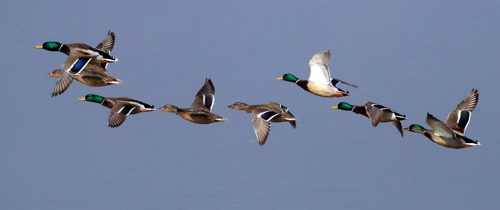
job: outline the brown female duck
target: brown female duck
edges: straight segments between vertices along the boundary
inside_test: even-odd
[[[227,119],[212,113],[211,112],[215,99],[214,95],[216,91],[212,82],[209,78],[206,78],[205,82],[201,89],[197,93],[194,98],[193,102],[189,108],[179,108],[176,106],[169,104],[164,105],[163,107],[158,109],[166,112],[170,112],[174,113],[178,115],[184,119],[194,123],[201,124],[210,124],[210,123],[227,121]]]
[[[233,104],[226,107],[231,108],[237,110],[243,110],[248,113],[252,113],[252,119],[254,130],[260,146],[264,145],[270,132],[271,122],[289,122],[294,129],[295,129],[297,120],[289,110],[288,108],[282,105],[275,102],[268,102],[268,104],[249,105],[245,103],[240,102],[236,102]]]

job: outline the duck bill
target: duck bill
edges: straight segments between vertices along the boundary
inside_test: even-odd
[[[275,78],[275,80],[283,80],[283,77],[282,76],[280,77]]]
[[[332,109],[338,109],[338,106],[336,104],[335,106],[331,106]]]
[[[85,101],[86,100],[85,97],[82,97],[77,99],[80,101]]]
[[[41,45],[39,45],[34,47],[37,49],[42,49],[44,47]]]

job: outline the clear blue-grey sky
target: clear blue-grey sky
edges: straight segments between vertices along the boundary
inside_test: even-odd
[[[18,210],[115,209],[438,209],[500,209],[499,142],[495,134],[498,124],[500,45],[500,3],[496,1],[251,1],[185,1],[181,3],[145,1],[136,2],[87,0],[76,3],[65,1],[4,1],[0,2],[1,60],[2,80],[0,84],[2,101],[0,134],[0,209]],[[410,118],[402,122],[405,127],[413,123],[424,125],[427,111],[443,121],[454,107],[469,94],[472,88],[479,89],[480,99],[467,130],[467,136],[480,141],[482,146],[459,150],[444,148],[417,134],[407,132],[403,139],[391,124],[384,123],[374,128],[366,117],[329,108],[342,100],[357,105],[369,100],[391,107]],[[56,80],[43,75],[61,66],[66,57],[61,53],[34,49],[35,45],[52,40],[67,43],[81,42],[96,46],[109,30],[116,32],[116,43],[112,54],[120,60],[108,66],[109,74],[123,80],[123,84],[98,88],[88,87],[76,82],[62,95],[50,98]],[[112,129],[107,126],[109,110],[97,104],[76,100],[89,93],[112,97],[127,96],[161,107],[165,102],[187,108],[206,77],[213,79],[217,98],[212,112],[230,119],[226,122],[204,125],[192,124],[172,114],[158,111],[131,116],[120,127]],[[358,85],[359,89],[343,85],[338,86],[351,92],[351,96],[340,98],[322,98],[305,92],[294,84],[273,80],[285,73],[291,73],[306,80],[309,75],[308,61],[314,54],[326,50],[331,50],[330,68],[333,77]],[[254,104],[274,101],[286,105],[298,119],[295,131],[288,123],[273,124],[266,146],[258,146],[249,113],[224,108],[236,101]]]

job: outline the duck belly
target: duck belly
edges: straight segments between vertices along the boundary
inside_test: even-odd
[[[334,93],[339,91],[338,90],[338,89],[332,86],[326,84],[310,82],[307,84],[307,88],[306,90],[318,96],[325,97],[335,97]]]
[[[384,109],[383,114],[383,115],[380,121],[381,122],[390,122],[395,121],[394,118],[395,118],[395,114],[389,111],[385,111]]]

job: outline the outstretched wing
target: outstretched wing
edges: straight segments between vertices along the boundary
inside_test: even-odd
[[[101,43],[98,44],[96,48],[101,50],[109,54],[110,54],[113,49],[115,41],[115,36],[114,32],[110,31],[108,31],[108,33]],[[101,67],[105,70],[107,67],[108,63],[106,62],[104,63],[100,63],[99,66]]]
[[[271,125],[270,126],[270,121],[275,117],[279,115],[278,113],[268,110],[258,109],[254,109],[252,112],[252,120],[254,127],[254,131],[258,140],[260,146],[263,146],[265,143],[269,134]]]
[[[461,135],[464,135],[466,129],[470,121],[471,115],[477,104],[479,95],[477,89],[472,89],[471,93],[462,101],[449,113],[445,124],[451,129],[455,132]]]
[[[100,49],[107,53],[110,53],[113,49],[115,41],[115,36],[114,32],[110,31],[108,31],[108,33],[104,39],[103,39],[101,43],[100,43],[95,47],[98,49]]]
[[[215,89],[211,79],[207,78],[206,79],[204,84],[202,87],[197,93],[194,98],[194,100],[191,106],[192,109],[197,110],[203,110],[209,112],[211,112],[215,99],[214,95],[215,93]]]
[[[109,119],[109,127],[117,127],[121,125],[126,119],[126,117],[135,111],[137,111],[141,105],[136,102],[130,102],[118,101],[111,109]]]
[[[61,71],[62,72],[57,81],[54,89],[52,95],[52,97],[62,94],[70,85],[74,80],[79,73],[88,65],[91,60],[91,56],[84,57],[80,57],[69,55],[65,63],[63,65]]]
[[[323,51],[325,52],[321,52],[314,55],[309,62],[310,68],[310,72],[309,81],[312,81],[318,83],[331,85],[330,76],[330,72],[328,67],[328,63],[330,58],[330,52],[328,51]]]

